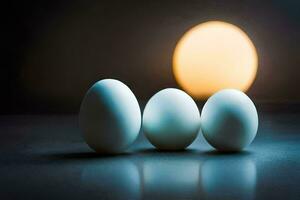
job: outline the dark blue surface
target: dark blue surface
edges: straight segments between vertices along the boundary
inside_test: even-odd
[[[155,150],[142,135],[128,152],[121,155],[111,156],[103,156],[93,153],[81,139],[77,123],[77,116],[0,116],[1,135],[0,158],[0,199],[124,199],[261,199],[299,199],[300,195],[299,183],[300,179],[300,114],[296,112],[274,112],[260,111],[260,124],[257,138],[244,152],[231,154],[221,154],[215,151],[206,143],[201,135],[197,139],[186,151],[174,152],[160,152]]]

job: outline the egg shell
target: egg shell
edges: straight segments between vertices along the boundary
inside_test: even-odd
[[[79,114],[79,125],[83,136],[87,144],[98,153],[119,153],[125,151],[136,139],[139,133],[141,125],[141,111],[137,99],[130,89],[123,83],[117,80],[111,79],[105,79],[95,83],[87,92],[82,102]]]
[[[215,148],[221,151],[239,151],[243,149],[251,143],[255,137],[258,129],[258,116],[255,105],[248,96],[244,93],[238,90],[232,89],[225,89],[216,93],[208,99],[203,108],[201,114],[201,129],[205,139],[207,140],[207,142]]]
[[[197,136],[200,126],[200,114],[198,108],[196,104],[190,96],[181,90],[172,88],[167,88],[156,93],[148,102],[144,110],[143,117],[143,130],[145,135],[152,144],[159,149],[164,150],[180,150],[185,148],[191,144]]]

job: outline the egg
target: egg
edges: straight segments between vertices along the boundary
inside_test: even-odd
[[[145,135],[150,142],[157,148],[163,150],[180,150],[185,148],[191,144],[197,136],[200,126],[200,114],[198,108],[196,104],[190,96],[184,92],[178,89],[171,88],[167,88],[160,91],[150,98],[145,107],[143,114],[143,130]]]
[[[139,133],[141,125],[141,111],[137,99],[130,89],[123,83],[117,80],[111,79],[105,79],[95,83],[87,92],[81,104],[79,115],[79,125],[84,138],[87,144],[98,153],[120,153],[126,150],[136,139]]]
[[[256,135],[258,128],[258,116],[256,108],[254,104],[248,96],[242,92],[234,89],[225,89],[216,93],[209,98],[203,107],[201,114],[201,129],[204,136],[208,143],[218,150],[223,151],[240,151],[252,142]]]

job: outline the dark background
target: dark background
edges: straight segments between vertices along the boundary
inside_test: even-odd
[[[171,0],[108,1],[68,0],[10,0],[8,4],[1,4],[1,29],[4,34],[1,38],[2,55],[0,73],[0,132],[0,199],[87,199],[189,199],[299,199],[300,165],[300,93],[299,89],[300,37],[300,3],[295,0],[257,1]],[[259,66],[256,80],[247,93],[255,102],[259,117],[259,126],[256,138],[251,145],[241,152],[224,154],[216,151],[206,142],[201,133],[186,151],[162,152],[155,149],[145,137],[142,130],[134,144],[123,154],[113,156],[94,153],[84,141],[78,126],[78,108],[85,92],[95,81],[105,78],[116,78],[126,83],[134,92],[142,105],[158,90],[168,87],[178,87],[172,73],[172,56],[176,43],[185,32],[192,27],[207,20],[221,20],[237,25],[247,33],[257,48],[259,59]],[[112,129],[107,125],[102,133],[109,133]]]
[[[77,112],[82,98],[85,92],[95,81],[105,78],[116,78],[129,85],[139,100],[146,100],[159,90],[168,87],[178,87],[172,73],[171,59],[176,43],[185,32],[195,25],[210,20],[220,20],[235,24],[244,30],[249,36],[257,48],[259,59],[259,67],[257,77],[248,94],[255,101],[282,103],[300,103],[299,79],[300,47],[300,2],[292,0],[256,1],[251,0],[245,1],[184,0],[180,1],[171,0],[151,1],[142,0],[136,1],[85,1],[65,0],[55,1],[51,0],[37,1],[13,1],[2,7],[4,15],[4,34],[2,46],[4,52],[0,71],[1,107],[1,113],[14,113]]]

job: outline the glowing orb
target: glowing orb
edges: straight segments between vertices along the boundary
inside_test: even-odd
[[[217,21],[210,21],[196,26],[190,30],[181,38],[176,47],[173,57],[173,71],[176,79],[181,87],[194,97],[201,99],[205,99],[214,93],[222,89],[229,88],[238,89],[242,91],[246,91],[250,87],[254,80],[256,75],[258,63],[258,59],[255,47],[249,38],[240,28],[228,23]]]

